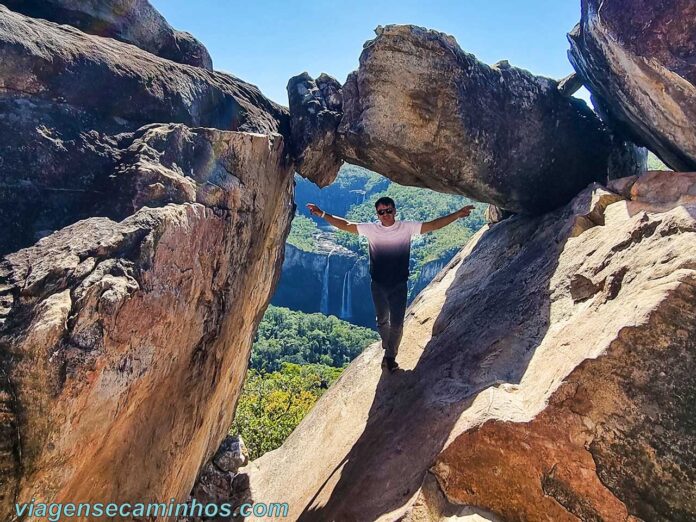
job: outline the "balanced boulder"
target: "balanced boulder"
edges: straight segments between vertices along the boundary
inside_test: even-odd
[[[457,193],[519,213],[537,214],[563,205],[592,181],[635,174],[636,164],[629,154],[627,160],[616,161],[615,148],[624,144],[614,139],[591,109],[583,101],[562,94],[555,80],[536,76],[503,61],[491,67],[462,51],[452,37],[435,31],[408,25],[392,25],[376,29],[377,37],[365,44],[358,70],[350,74],[340,90],[305,87],[313,81],[299,76],[290,83],[290,109],[294,126],[302,129],[301,136],[312,135],[306,129],[311,121],[306,116],[310,106],[317,106],[315,138],[306,145],[312,156],[322,155],[324,160],[299,164],[300,174],[323,186],[334,179],[341,160],[371,169],[401,184],[425,187],[444,192]],[[329,139],[328,123],[338,121],[338,98],[342,114],[333,139]],[[302,92],[314,93],[303,97],[295,93],[302,86]],[[302,158],[302,151],[296,151],[296,158]]]

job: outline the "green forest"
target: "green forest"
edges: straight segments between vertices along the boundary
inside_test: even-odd
[[[263,372],[274,372],[280,370],[283,363],[306,364],[321,364],[338,368],[344,367],[358,355],[364,347],[380,338],[373,329],[356,326],[333,316],[328,316],[318,313],[309,314],[271,305],[267,310],[258,328],[252,351],[250,368]]]
[[[379,339],[378,334],[371,329],[359,327],[331,316],[325,316],[318,313],[308,314],[270,305],[258,328],[252,351],[249,370],[237,408],[230,434],[241,435],[246,444],[252,460],[280,446],[329,386],[338,378],[342,371],[365,347]]]
[[[252,460],[280,446],[309,411],[324,392],[340,375],[341,369],[318,364],[302,365],[283,363],[280,369],[271,373],[260,372],[254,369],[249,369],[244,386],[243,392],[240,396],[230,434],[242,436]]]

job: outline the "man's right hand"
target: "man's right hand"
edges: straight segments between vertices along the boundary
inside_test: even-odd
[[[312,215],[321,216],[322,213],[323,215],[323,212],[319,207],[314,204],[310,203],[306,205]]]

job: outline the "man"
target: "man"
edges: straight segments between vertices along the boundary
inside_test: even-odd
[[[450,214],[428,222],[406,221],[396,221],[396,203],[389,197],[381,197],[374,203],[379,223],[354,223],[327,213],[312,203],[306,205],[313,215],[319,216],[338,229],[367,237],[369,245],[371,284],[372,295],[376,312],[376,321],[385,354],[382,365],[392,372],[398,368],[396,358],[403,331],[403,323],[406,309],[408,270],[410,254],[410,243],[412,236],[437,230],[460,218],[469,216],[474,205],[468,205]]]

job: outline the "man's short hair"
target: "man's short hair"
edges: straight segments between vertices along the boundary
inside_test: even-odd
[[[380,197],[375,203],[375,208],[378,208],[379,205],[390,206],[395,208],[395,203],[393,199],[385,196],[386,197]]]

